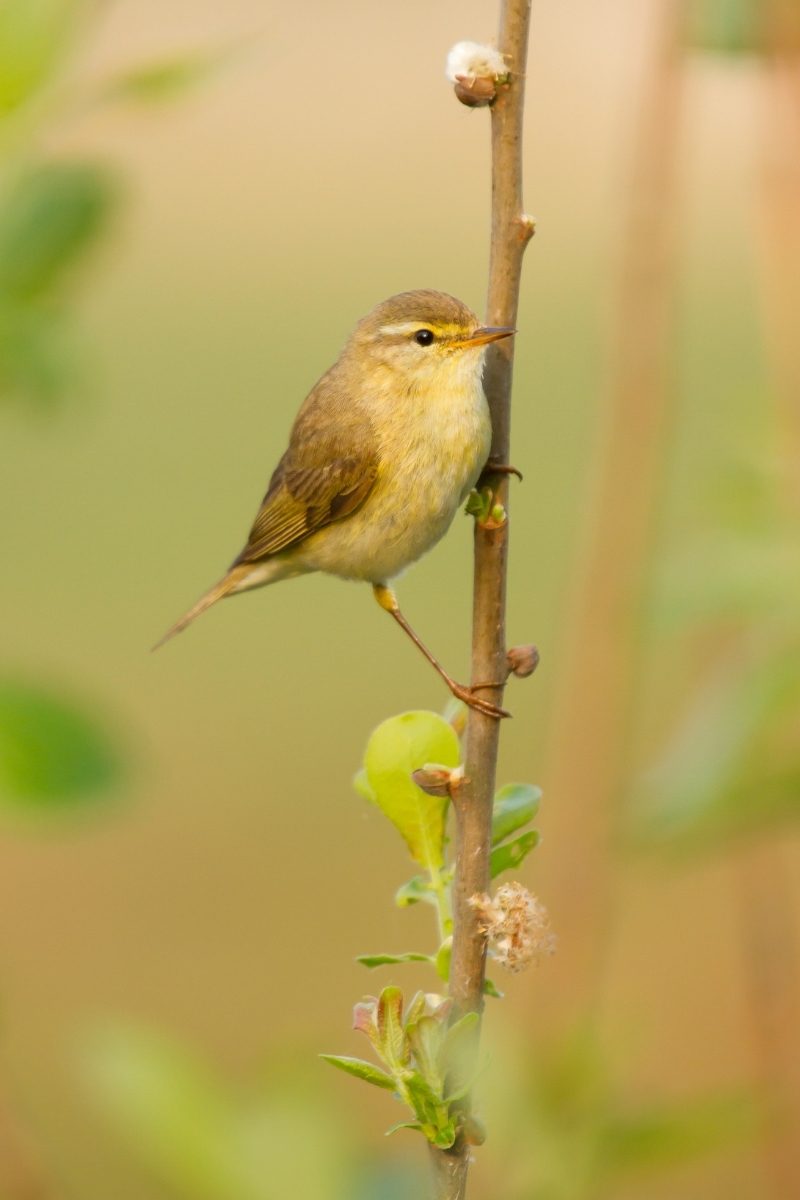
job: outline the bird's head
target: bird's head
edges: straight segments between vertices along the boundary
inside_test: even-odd
[[[393,296],[379,304],[359,322],[346,349],[367,371],[390,372],[396,386],[398,382],[410,389],[442,383],[454,377],[480,376],[486,344],[514,334],[512,327],[483,327],[477,316],[463,303],[448,294],[432,290],[417,290]]]

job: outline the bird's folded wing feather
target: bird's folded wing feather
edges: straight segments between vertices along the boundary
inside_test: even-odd
[[[250,532],[247,544],[233,564],[252,562],[287,549],[325,526],[350,514],[362,503],[372,488],[378,472],[378,458],[375,441],[369,421],[352,410],[338,413],[335,421],[325,421],[331,404],[315,404],[313,392],[298,417],[289,446],[272,477],[269,488]]]

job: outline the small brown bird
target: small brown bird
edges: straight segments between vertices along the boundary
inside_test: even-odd
[[[288,448],[275,470],[245,546],[226,573],[163,637],[160,646],[223,597],[316,570],[371,583],[378,603],[394,617],[441,676],[454,695],[489,716],[500,717],[508,714],[451,678],[406,621],[387,583],[440,540],[488,461],[492,427],[481,378],[486,344],[514,333],[511,328],[484,328],[471,310],[452,296],[427,289],[395,295],[377,306],[359,322],[338,359],[307,396],[294,423]]]

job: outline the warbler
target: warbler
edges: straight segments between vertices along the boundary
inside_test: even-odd
[[[482,381],[486,345],[516,332],[507,327],[482,327],[478,317],[460,300],[436,290],[416,290],[395,295],[380,303],[357,324],[338,359],[311,390],[293,423],[288,448],[276,467],[246,543],[226,573],[160,640],[159,647],[223,597],[315,571],[370,583],[379,604],[401,625],[458,698],[492,717],[508,715],[470,688],[455,681],[425,646],[402,614],[389,582],[441,539],[487,463],[491,442],[491,421]]]

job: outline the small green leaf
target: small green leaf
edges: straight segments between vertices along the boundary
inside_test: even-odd
[[[422,1016],[417,1021],[407,1024],[406,1029],[415,1065],[427,1084],[436,1095],[441,1095],[443,1080],[440,1065],[442,1046],[446,1031],[442,1023],[433,1016]]]
[[[491,979],[485,978],[483,986],[483,993],[488,996],[499,999],[504,998],[504,994],[496,986]]]
[[[75,266],[101,231],[108,216],[115,190],[107,172],[94,165],[74,162],[53,162],[32,168],[19,178],[0,210],[0,294],[18,303],[28,303],[52,292]]]
[[[0,806],[34,814],[64,812],[108,794],[121,777],[121,766],[117,752],[102,725],[70,701],[22,683],[0,680]]]
[[[441,1046],[440,1065],[442,1073],[448,1080],[447,1104],[463,1099],[471,1089],[477,1074],[476,1066],[478,1014],[471,1012],[464,1015],[447,1030]]]
[[[446,1106],[440,1094],[432,1088],[419,1071],[413,1071],[403,1081],[403,1092],[421,1123],[439,1128],[446,1121],[448,1116]]]
[[[398,1088],[394,1078],[367,1061],[353,1057],[328,1054],[320,1054],[320,1058],[348,1074],[361,1079],[383,1089],[394,1091]]]
[[[415,711],[385,720],[372,734],[367,745],[364,764],[369,785],[375,797],[375,802],[401,833],[415,861],[427,869],[438,869],[443,865],[444,853],[445,821],[448,799],[426,795],[410,778],[413,771],[432,761],[454,768],[459,762],[458,740],[453,729],[441,716],[433,712]]]
[[[431,956],[423,953],[412,952],[397,954],[387,954],[361,955],[356,957],[356,962],[371,969],[385,965],[398,964],[413,962],[424,962],[429,963],[433,961]]]
[[[490,860],[490,873],[492,880],[505,870],[515,869],[536,846],[541,838],[537,830],[531,830],[512,841],[496,847],[491,851]]]
[[[422,991],[417,991],[410,1001],[404,1019],[405,1026],[415,1021],[425,1012],[427,1001],[426,994]]]
[[[409,1061],[409,1049],[402,1022],[403,999],[401,990],[393,985],[383,989],[378,1000],[377,1017],[378,1038],[381,1057],[392,1068],[404,1066]]]
[[[398,1122],[387,1130],[385,1136],[390,1136],[398,1131],[407,1129],[417,1131],[423,1131],[422,1125],[418,1122]]]
[[[540,788],[534,785],[513,783],[505,786],[498,791],[494,798],[492,822],[492,844],[496,845],[527,824],[535,817],[541,802],[542,792]]]
[[[452,936],[445,939],[440,946],[435,957],[435,968],[440,978],[445,982],[449,981],[452,952]]]
[[[427,903],[435,906],[437,902],[437,897],[431,886],[429,879],[421,875],[417,875],[399,887],[394,897],[397,906],[403,908],[421,902]],[[371,793],[367,798],[375,800]]]
[[[426,1134],[430,1142],[441,1149],[449,1149],[454,1145],[457,1135],[457,1127],[454,1121],[448,1120],[439,1126],[432,1129],[431,1133]]]

